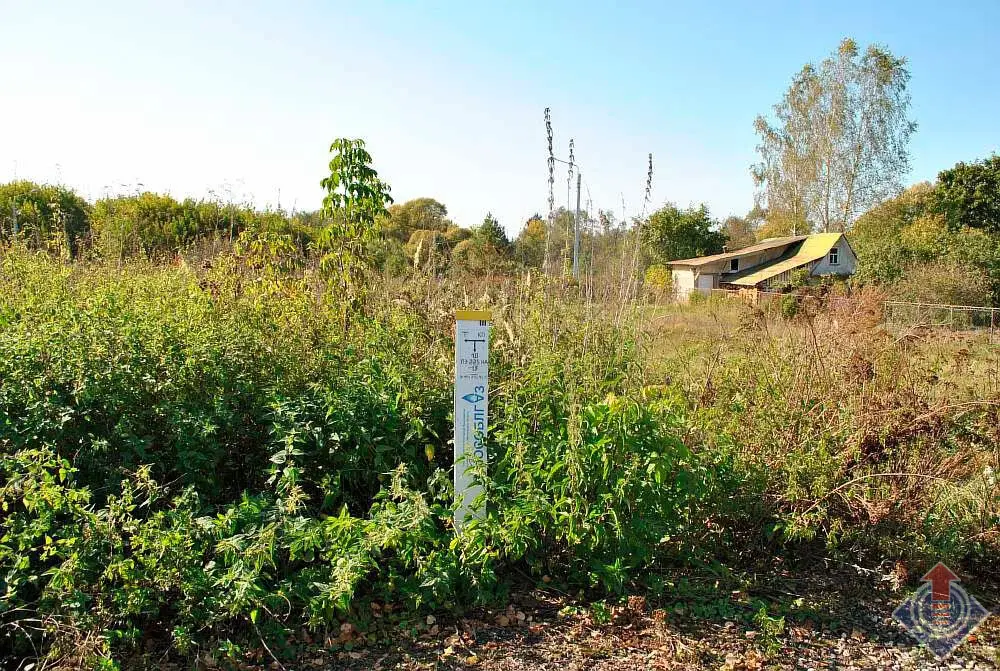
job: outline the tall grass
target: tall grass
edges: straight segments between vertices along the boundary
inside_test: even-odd
[[[717,301],[699,308],[675,308],[652,316],[650,365],[686,390],[704,442],[735,450],[748,480],[743,493],[760,496],[786,539],[815,539],[873,561],[919,557],[976,563],[996,550],[1000,526],[1000,493],[993,475],[1000,464],[1000,355],[985,334],[955,334],[918,328],[894,330],[882,324],[883,296],[865,291],[851,301],[836,301],[825,307],[810,299],[793,320],[771,318],[759,309],[745,307],[735,300]]]
[[[744,307],[709,305],[656,316],[630,305],[593,303],[532,276],[475,283],[418,275],[408,282],[372,280],[362,304],[339,295],[309,267],[264,244],[244,246],[197,266],[67,264],[15,247],[2,251],[0,274],[0,623],[18,653],[113,666],[153,640],[189,657],[207,649],[233,655],[248,637],[280,642],[289,627],[325,628],[345,619],[363,621],[373,602],[409,608],[460,608],[497,599],[524,576],[567,588],[611,592],[667,589],[663,568],[747,561],[753,553],[814,550],[861,553],[875,561],[948,556],[975,566],[997,549],[997,353],[969,347],[967,363],[947,360],[949,347],[882,331],[860,302],[856,313],[801,312],[794,322],[777,322]],[[490,453],[484,517],[456,536],[452,526],[450,421],[453,309],[471,305],[493,308]]]

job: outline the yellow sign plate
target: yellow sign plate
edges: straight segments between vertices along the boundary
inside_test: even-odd
[[[484,321],[491,321],[491,311],[487,310],[457,310],[455,314],[457,320]]]

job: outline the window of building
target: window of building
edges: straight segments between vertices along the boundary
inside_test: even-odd
[[[839,265],[839,249],[835,247],[830,250],[829,255],[829,265]]]
[[[737,258],[733,258],[730,262],[730,271],[733,272],[737,272],[739,269],[739,259]]]

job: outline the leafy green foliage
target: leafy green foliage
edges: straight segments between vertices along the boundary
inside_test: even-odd
[[[908,118],[910,98],[906,88],[910,77],[905,59],[897,57],[881,45],[871,45],[862,52],[855,41],[845,37],[835,52],[817,65],[807,64],[797,73],[781,101],[774,106],[774,120],[759,116],[754,123],[760,142],[757,149],[761,160],[752,167],[760,206],[765,210],[771,235],[803,234],[814,229],[830,232],[847,230],[858,215],[899,190],[901,177],[907,173],[909,162],[907,144],[917,125]]]
[[[921,303],[933,303],[951,305],[986,306],[990,304],[992,298],[990,280],[983,272],[967,264],[944,260],[934,260],[927,263],[914,265],[893,287],[893,296],[900,300]]]
[[[454,224],[447,218],[447,209],[445,205],[432,198],[423,197],[411,200],[401,204],[393,204],[388,211],[388,218],[384,225],[384,232],[386,236],[393,237],[404,243],[410,240],[414,232],[422,230],[443,233]]]
[[[655,264],[647,267],[644,278],[644,287],[647,293],[650,297],[658,300],[662,300],[671,295],[673,287],[672,275],[671,271],[668,267],[661,264]]]
[[[817,345],[782,352],[758,330],[740,336],[704,387],[693,386],[653,368],[634,330],[525,285],[501,289],[493,304],[491,428],[484,517],[455,535],[451,520],[451,321],[443,318],[461,297],[459,286],[442,277],[409,285],[400,299],[353,307],[354,298],[323,290],[286,234],[249,230],[205,272],[147,264],[66,264],[15,246],[0,259],[0,620],[20,626],[22,653],[37,645],[57,659],[83,638],[93,642],[81,664],[120,659],[144,645],[143,632],[157,631],[182,655],[194,656],[220,639],[235,660],[246,637],[280,640],[287,628],[317,630],[366,617],[371,602],[408,610],[456,608],[498,600],[525,574],[600,596],[644,588],[664,590],[664,568],[733,560],[748,550],[794,538],[821,538],[853,548],[892,543],[904,527],[907,543],[955,554],[978,552],[997,520],[986,481],[970,479],[944,500],[872,529],[857,520],[859,508],[840,504],[834,488],[875,465],[856,460],[855,436],[875,444],[875,416],[913,426],[927,405],[892,388],[881,371],[871,383],[877,394],[844,394],[852,367],[840,360],[807,377]],[[923,464],[924,434],[898,434],[901,449],[866,458],[882,466],[905,454]],[[957,446],[986,443],[992,423],[965,421],[950,439]],[[866,333],[850,345],[896,355],[883,338]],[[24,626],[39,621],[60,623],[26,638]],[[856,486],[850,496],[877,496],[884,490]],[[442,293],[422,293],[444,282]],[[891,359],[888,370],[908,369]]]
[[[17,248],[7,251],[0,267],[0,493],[0,608],[11,618],[57,618],[73,631],[91,631],[100,644],[93,654],[115,656],[139,643],[140,633],[158,621],[167,624],[178,651],[205,644],[205,637],[250,627],[276,632],[300,619],[317,628],[353,612],[372,599],[418,609],[487,601],[505,590],[502,567],[526,562],[583,584],[620,591],[661,557],[680,556],[675,540],[696,515],[708,475],[671,429],[673,405],[648,407],[629,393],[622,376],[636,370],[636,353],[610,326],[592,333],[587,347],[569,334],[555,342],[547,334],[555,317],[534,306],[535,321],[515,340],[497,337],[497,426],[492,442],[497,474],[488,488],[490,515],[460,540],[451,534],[449,420],[451,408],[450,338],[407,308],[353,318],[351,331],[342,330],[342,305],[317,300],[312,287],[293,272],[297,252],[287,236],[249,232],[201,278],[186,270],[142,266],[124,271],[100,265],[74,270]],[[66,641],[42,635],[55,652]]]
[[[525,267],[534,268],[541,268],[545,252],[546,224],[540,217],[534,217],[527,221],[515,240],[513,244],[513,254],[517,261]]]
[[[708,209],[705,205],[681,210],[674,205],[668,204],[650,215],[641,228],[642,239],[646,250],[655,261],[660,263],[680,259],[720,253],[726,241],[725,235],[717,230],[717,224],[710,216]]]
[[[44,248],[53,236],[58,236],[59,242],[69,251],[75,251],[80,241],[89,231],[89,206],[86,201],[70,189],[61,186],[41,185],[28,181],[17,181],[0,185],[0,240],[19,238],[28,241],[37,248]]]
[[[539,430],[528,434],[522,420],[508,430],[509,422],[503,421],[512,408],[500,412],[499,443],[511,445],[499,457],[493,479],[497,499],[509,502],[498,511],[496,533],[501,534],[501,546],[521,550],[527,563],[537,572],[555,573],[568,570],[574,581],[619,591],[658,560],[687,556],[694,548],[684,538],[697,514],[698,502],[709,490],[708,475],[685,445],[669,429],[670,405],[650,406],[635,399],[610,396],[602,402],[586,404],[575,410],[557,390],[553,398],[539,401],[519,393],[516,398],[519,416],[526,413],[538,423]]]
[[[488,245],[495,249],[501,253],[507,253],[511,244],[507,237],[506,233],[496,218],[489,212],[484,219],[481,225],[474,230],[474,236],[482,240],[484,244]]]
[[[379,236],[378,222],[389,215],[386,206],[392,203],[389,186],[380,179],[376,171],[371,167],[372,157],[366,150],[364,140],[340,138],[333,141],[329,149],[334,155],[329,164],[330,175],[320,181],[326,193],[323,203],[323,212],[330,220],[319,239],[318,244],[325,253],[321,265],[326,272],[336,276],[342,287],[357,291],[359,287],[357,276],[370,261],[365,249]]]
[[[954,189],[941,183],[935,185],[924,183],[912,186],[897,197],[884,202],[860,217],[851,234],[851,240],[859,258],[858,277],[865,282],[895,285],[893,292],[905,300],[919,300],[924,302],[977,305],[987,304],[1000,298],[1000,233],[994,233],[987,228],[963,225],[960,220],[950,220],[940,213],[942,200]],[[954,210],[947,216],[956,216]]]
[[[552,286],[411,273],[403,290],[368,270],[400,264],[434,269],[433,258],[476,273],[507,272],[516,256],[552,234],[539,219],[512,246],[494,217],[472,232],[444,223],[445,208],[426,203],[405,248],[397,232],[382,238],[390,198],[360,141],[335,141],[324,212],[293,217],[144,194],[97,203],[94,230],[105,258],[68,265],[16,242],[4,248],[0,262],[0,617],[22,655],[35,648],[64,665],[115,667],[154,633],[190,659],[211,646],[237,666],[247,637],[279,642],[289,628],[319,630],[367,617],[373,603],[407,610],[459,608],[498,600],[525,574],[600,596],[644,588],[661,595],[670,588],[664,568],[738,561],[748,552],[804,540],[888,558],[921,552],[951,557],[988,556],[999,524],[992,471],[977,472],[997,422],[991,408],[938,418],[918,386],[938,372],[910,369],[896,341],[840,315],[844,330],[780,343],[747,311],[713,355],[708,377],[691,384],[692,352],[670,360],[648,356],[639,322],[624,311],[613,318],[588,304],[553,298]],[[474,291],[493,310],[490,463],[483,473],[485,515],[455,535],[451,509],[452,323],[448,315]],[[952,230],[919,199],[872,214],[866,255],[885,230],[906,254],[905,265],[961,258],[991,264],[993,238],[979,229]],[[660,260],[720,251],[725,238],[706,210],[666,206],[641,228],[648,255]],[[908,486],[901,496],[864,478],[935,462],[943,443],[969,467],[937,490]],[[174,253],[203,236],[229,237],[233,246],[196,269],[128,260]],[[602,212],[589,254],[606,256],[599,243],[637,250],[632,232]],[[778,640],[784,622],[761,610],[756,619],[766,649]],[[695,293],[684,319],[724,308],[718,299]],[[817,327],[813,308],[781,328]],[[650,286],[670,277],[655,264],[645,274]],[[611,612],[597,605],[590,616],[597,622]],[[323,254],[318,273],[309,243]]]
[[[503,228],[492,214],[487,214],[480,226],[474,229],[470,237],[458,243],[452,251],[452,267],[456,272],[477,274],[492,273],[506,270],[511,260],[512,246]]]
[[[721,232],[725,235],[727,248],[734,251],[756,243],[756,229],[757,223],[754,219],[754,212],[745,216],[729,216],[721,223]]]
[[[278,212],[259,212],[247,207],[210,201],[178,200],[166,195],[147,192],[142,194],[103,199],[95,202],[91,216],[91,225],[95,246],[102,257],[112,260],[123,260],[132,256],[159,257],[174,255],[197,239],[219,238],[234,242],[242,232],[252,229],[258,231],[289,235],[297,247],[305,249],[316,234],[316,229],[296,219],[290,219]]]
[[[968,163],[960,162],[952,168],[942,171],[938,176],[938,184],[934,194],[934,209],[945,216],[951,228],[956,229],[965,226],[1000,235],[1000,156],[994,155],[979,162]]]
[[[896,197],[879,204],[861,216],[852,229],[850,239],[859,259],[858,275],[862,281],[888,283],[897,280],[913,260],[909,251],[904,248],[901,238],[903,230],[910,226],[926,213],[933,187],[930,183],[922,183],[912,186]]]
[[[780,636],[785,632],[785,617],[773,617],[769,615],[766,606],[761,606],[753,618],[753,622],[757,626],[760,633],[761,642],[767,655],[771,658],[778,653],[782,646]]]
[[[781,315],[786,319],[793,319],[799,312],[799,298],[794,294],[789,294],[781,297],[780,308]]]
[[[410,484],[441,481],[436,463],[426,458],[427,443],[442,445],[449,403],[440,372],[412,367],[408,323],[374,325],[357,344],[345,343],[335,310],[319,310],[307,287],[272,273],[266,283],[252,282],[241,267],[223,263],[205,280],[167,270],[121,276],[108,268],[75,277],[52,263],[14,251],[4,256],[0,325],[3,360],[0,366],[2,505],[7,512],[0,520],[0,591],[6,612],[29,605],[32,612],[57,616],[99,633],[110,647],[126,646],[148,623],[167,616],[178,629],[178,643],[208,625],[224,629],[256,613],[262,622],[291,605],[318,622],[345,611],[362,581],[384,571],[384,585],[408,585],[403,594],[417,604],[442,605],[462,575],[458,568],[446,582],[425,572],[439,570],[447,512],[438,495],[410,493]],[[245,253],[280,260],[283,248],[263,245]]]
[[[416,269],[434,272],[444,271],[450,266],[453,249],[462,242],[473,237],[473,231],[459,227],[446,218],[447,210],[444,205],[431,198],[419,198],[390,208],[390,216],[386,223],[386,241],[390,246],[394,240],[406,238],[405,253],[408,258],[408,265]]]
[[[83,233],[75,237],[64,234],[58,207],[53,222],[47,224],[45,204],[53,202],[53,194],[43,195],[42,187],[28,185],[27,197],[16,184],[5,187],[16,203],[26,201],[10,210],[10,232],[18,220],[20,242],[65,258],[72,255],[122,262],[135,258],[210,266],[215,256],[238,245],[244,252],[254,245],[275,245],[279,239],[290,243],[295,249],[294,271],[301,272],[318,256],[322,273],[338,279],[338,291],[358,296],[366,282],[379,274],[400,279],[416,273],[464,275],[490,273],[508,274],[518,269],[542,267],[546,248],[559,251],[564,269],[569,269],[575,214],[563,208],[556,210],[550,224],[535,216],[513,244],[497,222],[488,222],[477,234],[448,220],[446,206],[433,198],[420,198],[384,209],[391,203],[387,186],[380,181],[370,164],[371,157],[353,139],[334,142],[332,168],[339,171],[335,181],[324,180],[325,188],[334,188],[323,210],[288,213],[278,210],[258,210],[235,203],[187,199],[180,201],[168,195],[146,192],[102,198],[91,206],[81,200]],[[591,293],[595,284],[631,276],[630,294],[639,284],[638,248],[635,239],[637,222],[619,222],[606,210],[593,221],[585,211],[579,214],[581,264]],[[362,166],[348,167],[349,161],[361,161]],[[9,211],[0,208],[0,223]],[[345,179],[362,180],[350,186]]]

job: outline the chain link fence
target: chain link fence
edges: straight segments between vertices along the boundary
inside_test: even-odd
[[[982,332],[988,334],[991,342],[1000,338],[1000,308],[960,305],[912,302],[890,300],[884,302],[884,322],[889,325],[908,327],[921,326],[931,328],[941,328],[956,331]],[[766,292],[751,289],[741,290],[715,289],[702,292],[707,300],[738,300],[771,311],[780,311],[782,301],[800,301],[807,297],[794,294]],[[831,307],[848,304],[856,299],[845,296],[825,296],[818,300]]]
[[[987,331],[992,339],[1000,330],[1000,308],[896,301],[885,301],[884,315],[886,323],[900,325],[924,325],[930,327],[945,328],[958,331]]]

